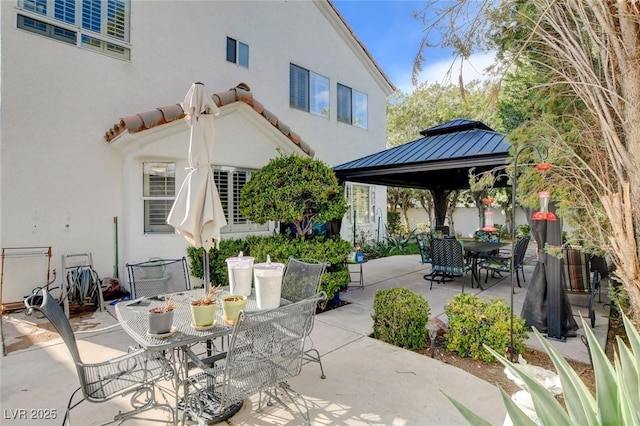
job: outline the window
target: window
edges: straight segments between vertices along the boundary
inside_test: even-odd
[[[175,163],[143,163],[143,191],[144,213],[144,233],[173,233],[174,229],[171,225],[167,224],[167,218],[175,199]]]
[[[345,187],[347,203],[349,207],[347,213],[347,219],[352,225],[354,222],[354,215],[356,224],[369,224],[374,223],[375,201],[375,192],[373,186],[365,185],[360,185],[347,183],[346,187]]]
[[[323,76],[292,64],[290,64],[290,106],[299,109],[329,118],[329,79]]]
[[[130,0],[19,0],[18,7],[23,11],[17,15],[17,24],[18,28],[54,39],[124,59],[130,60],[129,35],[129,24]]]
[[[250,221],[242,216],[239,209],[241,190],[251,177],[251,171],[245,170],[232,169],[224,167],[213,167],[214,179],[228,223],[227,226],[222,228],[220,232],[237,232],[260,231],[268,231],[268,224],[257,224]]]
[[[246,44],[229,37],[227,37],[227,61],[229,62],[236,63],[241,66],[248,68],[249,66],[249,46]]]
[[[367,95],[349,87],[339,84],[337,86],[337,117],[338,121],[353,125],[361,128],[366,129],[368,125],[368,118]]]

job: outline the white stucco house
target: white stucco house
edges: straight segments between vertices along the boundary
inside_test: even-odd
[[[19,0],[1,2],[1,109],[0,242],[3,247],[52,247],[51,269],[60,268],[60,256],[81,252],[92,252],[94,267],[101,276],[125,275],[124,264],[156,257],[182,257],[188,244],[164,222],[185,172],[189,133],[179,105],[193,82],[200,81],[218,101],[222,113],[216,120],[215,175],[230,224],[223,231],[223,238],[237,238],[250,233],[271,233],[277,224],[248,224],[235,208],[240,187],[252,172],[282,151],[314,156],[333,166],[386,148],[385,98],[396,89],[331,3],[325,0],[303,1],[178,1],[82,0]],[[347,183],[345,190],[357,211],[358,229],[374,231],[379,216],[386,223],[386,188]],[[43,281],[9,284],[22,286],[11,293],[6,287],[3,300],[17,297]],[[354,234],[350,214],[343,221],[341,233],[347,240]]]

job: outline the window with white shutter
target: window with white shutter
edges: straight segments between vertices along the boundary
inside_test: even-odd
[[[130,0],[18,0],[17,27],[23,30],[88,49],[126,60],[130,59],[129,31],[130,23]]]
[[[214,179],[228,223],[225,227],[221,228],[222,233],[242,232],[265,231],[269,230],[269,224],[257,224],[250,221],[243,217],[239,209],[240,203],[241,190],[251,177],[251,170],[242,170],[229,167],[216,167],[213,168],[214,174]]]
[[[148,162],[143,164],[143,197],[144,209],[144,233],[174,233],[174,228],[170,225],[168,225],[166,221],[175,199],[175,163]]]

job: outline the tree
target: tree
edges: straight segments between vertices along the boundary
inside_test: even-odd
[[[240,200],[240,212],[246,219],[259,223],[264,223],[269,220],[295,224],[297,236],[303,238],[312,228],[314,222],[342,218],[347,208],[342,188],[331,168],[321,161],[295,155],[281,155],[254,173],[242,190]]]
[[[408,188],[388,187],[387,190],[387,197],[389,206],[393,209],[400,208],[405,226],[409,231],[409,226],[408,209],[414,207],[416,203],[414,190]]]
[[[432,23],[430,29],[440,28],[447,35],[445,42],[453,46],[462,57],[467,57],[475,49],[497,48],[504,68],[517,77],[524,76],[529,89],[523,94],[528,103],[512,102],[504,111],[507,117],[525,120],[512,134],[512,142],[535,141],[549,150],[550,159],[555,166],[544,182],[558,202],[560,214],[578,228],[582,236],[593,248],[607,252],[616,267],[615,276],[623,285],[628,296],[634,321],[640,324],[640,209],[634,207],[640,204],[640,66],[640,3],[636,1],[532,0],[525,2],[513,0],[475,2],[468,0],[459,2]],[[452,12],[457,7],[456,12],[475,10],[476,18],[464,30],[447,25],[445,17],[454,18]],[[525,175],[521,185],[531,189],[542,186],[541,179]],[[479,45],[476,40],[490,40],[490,45]]]

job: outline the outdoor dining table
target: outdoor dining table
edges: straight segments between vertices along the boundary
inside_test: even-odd
[[[511,245],[510,243],[478,241],[463,241],[463,248],[468,257],[472,260],[471,271],[472,269],[472,289],[474,279],[482,291],[484,289],[481,284],[480,275],[478,268],[478,259],[481,257],[486,257],[491,253],[507,246]]]
[[[190,301],[204,297],[204,289],[192,290],[147,298],[145,297],[116,304],[116,312],[117,318],[124,331],[141,347],[147,350],[164,352],[173,364],[175,372],[174,377],[175,405],[174,410],[174,424],[176,424],[181,402],[180,389],[184,390],[183,397],[188,394],[188,381],[190,358],[194,355],[190,348],[195,344],[208,342],[231,335],[234,326],[226,323],[223,319],[221,303],[217,303],[216,320],[213,326],[206,329],[197,329],[192,326],[192,319],[190,309]],[[148,334],[148,313],[150,309],[164,305],[167,298],[171,298],[178,305],[174,311],[173,326],[170,332],[162,336]],[[242,407],[242,402],[233,406],[223,414],[216,416],[216,421],[221,421],[232,416]],[[253,293],[247,300],[246,312],[259,311],[255,297]],[[229,294],[228,290],[224,290],[221,296]],[[280,304],[287,304],[287,300],[282,300]]]

